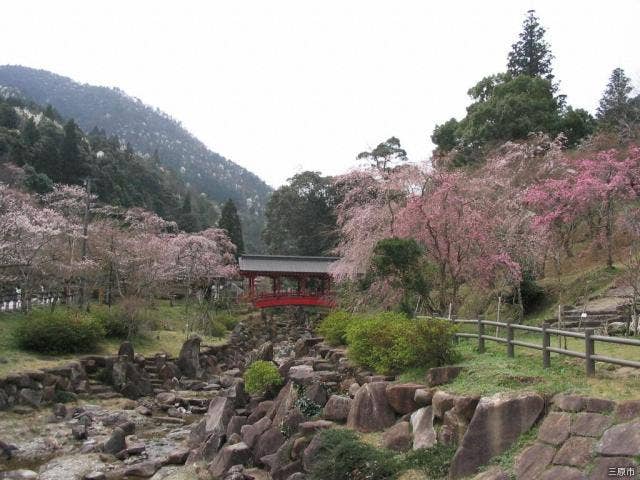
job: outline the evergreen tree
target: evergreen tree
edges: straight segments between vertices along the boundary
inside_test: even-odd
[[[545,30],[540,24],[539,19],[536,15],[534,10],[529,10],[523,24],[523,28],[518,41],[512,45],[512,49],[508,56],[508,71],[514,78],[519,75],[536,76],[551,81],[553,77],[551,64],[553,57],[550,51],[550,47],[544,38]]]
[[[237,246],[236,255],[238,256],[244,253],[244,246],[241,223],[235,204],[231,199],[228,199],[223,206],[220,219],[218,224],[219,228],[226,230],[232,243]]]
[[[22,132],[22,137],[26,145],[32,146],[39,140],[40,134],[36,125],[33,119],[29,118],[26,122],[24,128]]]
[[[264,240],[268,247],[269,252],[273,254],[322,256],[330,253],[337,243],[335,205],[339,202],[338,195],[330,177],[323,177],[317,172],[306,171],[296,175],[289,180],[289,184],[278,188],[269,199],[266,210],[267,223],[263,235]]]
[[[20,121],[18,116],[15,111],[14,107],[8,104],[0,103],[0,127],[4,127],[10,129],[14,129],[18,128]]]
[[[199,230],[199,226],[197,217],[193,211],[192,206],[192,202],[191,193],[187,192],[184,199],[178,218],[178,224],[181,230],[188,232],[195,232]]]
[[[64,125],[64,134],[60,151],[60,170],[61,180],[65,183],[78,183],[86,173],[83,165],[83,161],[79,147],[79,143],[80,137],[78,132],[78,128],[72,118]]]
[[[600,127],[604,130],[614,131],[624,136],[630,135],[634,126],[639,122],[640,113],[636,101],[633,100],[630,95],[633,89],[630,79],[626,75],[622,68],[615,68],[612,73],[608,84],[599,104],[597,111],[597,119]]]

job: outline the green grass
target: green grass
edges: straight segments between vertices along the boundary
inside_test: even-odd
[[[163,351],[174,356],[178,354],[186,338],[185,327],[188,320],[194,321],[196,314],[195,308],[191,307],[190,314],[181,303],[171,308],[168,302],[160,301],[148,309],[148,313],[156,319],[156,327],[132,339],[135,351],[144,355],[150,355]],[[23,313],[9,313],[0,315],[0,357],[8,361],[0,364],[0,377],[12,372],[32,370],[55,366],[78,358],[78,355],[45,355],[24,351],[17,347],[14,337],[14,332],[18,325],[29,320]],[[101,341],[96,349],[89,353],[98,354],[113,354],[117,352],[122,340],[113,338],[106,338]],[[224,341],[224,337],[211,337],[203,336],[203,343],[210,344],[218,344]],[[91,311],[108,308],[104,306],[91,305]],[[57,309],[65,309],[63,305]]]
[[[542,368],[541,352],[517,347],[515,358],[509,358],[506,354],[506,346],[487,341],[485,354],[477,354],[477,341],[461,339],[459,347],[463,360],[458,364],[463,367],[463,372],[451,383],[443,387],[453,393],[486,396],[501,392],[533,391],[546,395],[564,392],[596,396],[601,398],[620,399],[637,398],[640,391],[640,378],[611,378],[608,371],[599,366],[595,377],[586,377],[583,364],[580,360],[552,354],[551,367],[547,369]],[[425,382],[425,369],[415,369],[407,372],[400,376],[400,381]]]
[[[506,471],[512,471],[516,457],[523,449],[533,444],[536,440],[538,434],[539,426],[535,426],[528,431],[520,435],[516,442],[503,453],[491,459],[487,467],[497,466]]]

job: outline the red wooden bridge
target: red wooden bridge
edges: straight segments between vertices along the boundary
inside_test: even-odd
[[[262,308],[288,306],[302,306],[335,307],[335,302],[331,286],[331,276],[329,272],[329,266],[338,259],[334,257],[284,256],[252,255],[244,255],[239,258],[240,274],[248,279],[248,295],[255,307]],[[264,279],[270,279],[270,285],[265,285]]]

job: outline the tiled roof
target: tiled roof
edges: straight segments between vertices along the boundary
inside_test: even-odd
[[[250,255],[244,255],[239,258],[239,266],[241,272],[263,272],[286,273],[328,273],[329,265],[339,259],[335,257],[288,256]]]

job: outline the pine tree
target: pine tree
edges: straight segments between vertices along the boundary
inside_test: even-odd
[[[613,71],[604,93],[600,101],[596,116],[600,127],[605,130],[614,131],[625,136],[631,134],[633,126],[637,124],[640,119],[640,112],[635,101],[630,96],[633,89],[630,79],[626,75],[622,68],[616,68]]]
[[[512,49],[508,56],[508,71],[512,76],[524,75],[535,77],[540,77],[550,81],[553,79],[551,63],[553,59],[549,45],[544,38],[545,30],[540,24],[539,19],[536,15],[534,10],[529,10],[523,24],[523,29],[519,36],[519,40],[512,45]]]
[[[218,227],[227,231],[230,239],[236,246],[236,255],[241,255],[244,251],[244,246],[241,222],[234,202],[230,199],[228,199],[223,206],[220,219],[218,223]]]
[[[29,118],[26,122],[24,128],[22,132],[22,137],[26,145],[32,146],[37,142],[40,137],[40,134],[36,125],[33,119]]]

